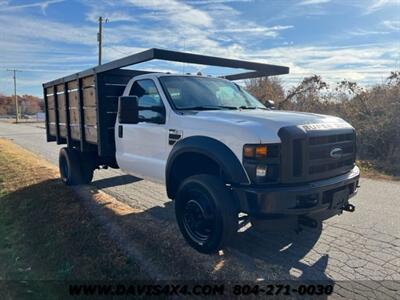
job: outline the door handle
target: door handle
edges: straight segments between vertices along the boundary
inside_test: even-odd
[[[124,126],[120,125],[118,127],[118,137],[121,138],[123,137],[123,127]]]

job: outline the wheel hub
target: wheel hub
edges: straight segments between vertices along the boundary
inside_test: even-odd
[[[183,223],[187,232],[192,239],[198,243],[201,244],[205,243],[210,237],[212,235],[213,231],[214,216],[211,212],[207,211],[207,207],[204,207],[205,205],[196,200],[192,199],[187,202],[184,209],[184,214]]]

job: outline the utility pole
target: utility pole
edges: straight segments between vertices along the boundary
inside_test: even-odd
[[[105,21],[101,15],[98,20],[99,30],[97,34],[98,48],[98,65],[101,65],[102,63],[102,40],[103,22],[106,23],[108,22],[108,18],[105,19]]]
[[[99,27],[98,36],[97,34],[98,46],[98,65],[101,65],[102,61],[102,27],[103,19],[101,15],[98,20]]]
[[[16,123],[18,123],[19,119],[18,117],[19,113],[19,108],[17,94],[16,76],[16,72],[22,72],[22,71],[14,69],[7,69],[7,71],[9,71],[13,72],[14,90],[15,103],[16,115]]]

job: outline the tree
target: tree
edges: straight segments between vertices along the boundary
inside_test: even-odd
[[[37,97],[30,95],[23,95],[21,96],[17,96],[19,105],[19,109],[21,114],[27,114],[31,115],[44,110],[44,105],[43,100]],[[15,115],[15,100],[14,96],[6,96],[0,93],[0,115]]]
[[[254,96],[262,102],[266,104],[268,100],[271,100],[278,104],[284,100],[285,96],[284,89],[279,78],[275,77],[263,77],[251,79],[246,82],[246,89]]]
[[[322,80],[321,76],[313,75],[314,76],[305,77],[300,84],[296,86],[291,88],[287,93],[285,98],[278,107],[282,109],[289,109],[303,111],[310,111],[319,112],[325,108],[320,108],[323,103],[323,97],[320,93],[328,89],[328,84]]]

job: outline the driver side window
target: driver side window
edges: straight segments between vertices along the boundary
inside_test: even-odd
[[[165,109],[162,101],[155,84],[152,80],[148,79],[141,80],[135,81],[131,88],[130,95],[138,97],[138,104],[140,108],[139,113],[139,120],[142,122],[156,123],[159,124],[165,123]]]

